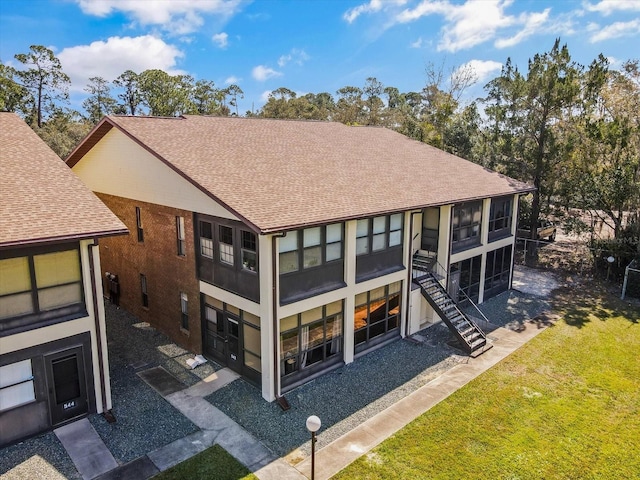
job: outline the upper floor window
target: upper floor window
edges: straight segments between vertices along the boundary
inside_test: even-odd
[[[357,221],[356,236],[356,255],[363,255],[402,245],[402,237],[403,215],[399,213],[388,216],[383,216],[367,219],[362,219]]]
[[[80,257],[78,248],[0,259],[0,320],[21,317],[28,319],[14,324],[0,322],[0,331],[14,327],[19,328],[46,319],[50,319],[63,315],[84,311],[84,299]]]
[[[212,224],[208,222],[200,221],[200,247],[201,255],[208,258],[213,258],[213,233]]]
[[[280,239],[279,245],[280,273],[283,274],[316,267],[334,261],[342,259],[343,255],[343,241],[344,233],[343,224],[334,224],[326,226],[314,227],[298,231],[288,232],[286,236]]]
[[[481,239],[480,234],[481,230],[482,212],[482,201],[475,202],[456,205],[453,210],[452,227],[452,242],[453,250],[456,251],[481,244]]]
[[[141,210],[139,207],[135,207],[136,219],[137,232],[137,236],[138,242],[143,242],[144,240],[144,233],[141,216]]]
[[[177,255],[182,256],[186,256],[185,226],[184,217],[176,216],[176,226],[177,248]]]
[[[234,264],[233,237],[233,228],[228,226],[223,225],[219,225],[219,242],[218,242],[220,257],[220,261],[227,264],[232,265]]]
[[[491,203],[488,229],[489,233],[489,240],[493,240],[511,235],[512,215],[512,197],[506,197],[493,199],[492,198]]]
[[[256,235],[252,232],[242,230],[241,233],[242,268],[251,271],[256,271],[257,263],[257,240]]]

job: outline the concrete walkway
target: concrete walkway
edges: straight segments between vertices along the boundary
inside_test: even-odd
[[[315,479],[326,480],[366,453],[435,405],[506,357],[539,333],[545,328],[543,324],[534,322],[527,322],[524,329],[518,332],[503,328],[496,329],[490,335],[493,347],[478,357],[469,359],[467,363],[457,365],[395,404],[366,421],[352,431],[320,450],[316,452]],[[311,475],[311,459],[307,458],[294,467],[308,479]],[[273,479],[259,470],[255,474],[261,479]],[[281,479],[300,478],[295,476],[282,476]]]
[[[57,428],[54,432],[66,450],[74,464],[84,480],[91,480],[106,472],[110,471],[118,466],[117,462],[87,418],[85,418]]]

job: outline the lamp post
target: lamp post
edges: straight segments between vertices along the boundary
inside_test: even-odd
[[[611,267],[611,266],[615,261],[615,257],[611,256],[610,256],[605,260],[608,262],[607,277],[607,282],[609,279]]]
[[[317,440],[316,437],[316,432],[321,428],[321,422],[318,416],[312,415],[307,418],[306,423],[306,427],[311,434],[311,480],[314,480],[315,470],[315,444]]]

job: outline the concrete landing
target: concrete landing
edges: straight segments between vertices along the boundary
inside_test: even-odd
[[[87,418],[85,418],[55,429],[54,432],[66,450],[74,464],[84,480],[91,480],[119,466],[113,456],[95,430]]]

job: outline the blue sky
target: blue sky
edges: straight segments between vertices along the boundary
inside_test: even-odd
[[[239,102],[239,113],[262,107],[270,91],[283,86],[300,94],[335,91],[344,86],[364,86],[367,77],[375,77],[386,86],[396,86],[401,92],[418,91],[426,84],[426,64],[444,65],[446,71],[468,64],[475,70],[479,82],[468,92],[468,99],[484,95],[483,85],[498,74],[508,56],[525,72],[529,57],[550,50],[556,37],[567,44],[574,60],[586,66],[602,52],[616,68],[625,60],[640,57],[640,0],[257,0],[0,0],[0,61],[19,68],[13,54],[28,52],[30,45],[45,45],[55,52],[72,81],[72,106],[79,108],[89,76],[101,76],[110,81],[129,68],[138,72],[155,67],[171,73],[187,73],[198,79],[213,80],[219,89],[235,82],[246,94]]]

